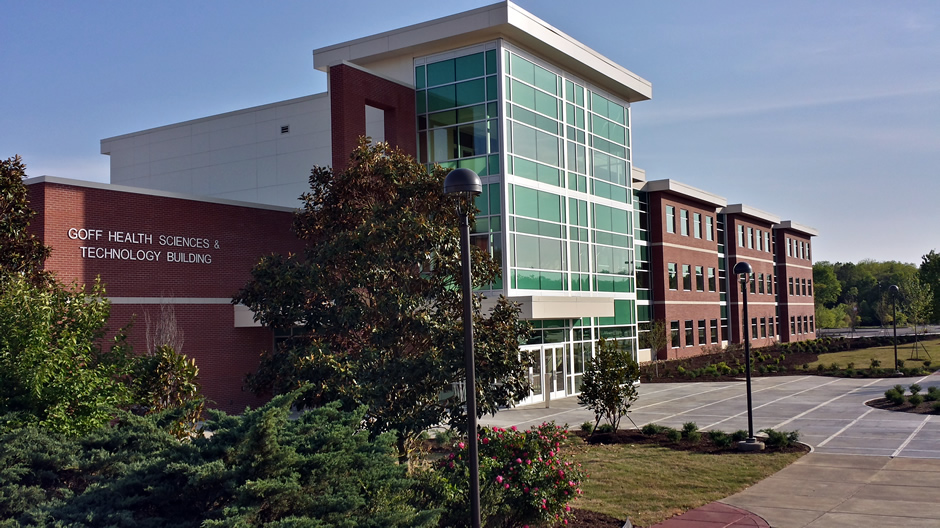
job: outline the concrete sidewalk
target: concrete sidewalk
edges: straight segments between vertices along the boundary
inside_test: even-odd
[[[940,528],[940,460],[809,453],[785,469],[744,491],[720,501],[753,512],[765,519],[772,528],[850,528],[861,527]]]

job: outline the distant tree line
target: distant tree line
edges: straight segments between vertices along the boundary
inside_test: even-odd
[[[940,322],[940,253],[932,250],[923,256],[920,266],[894,261],[881,262],[872,260],[864,260],[857,263],[834,263],[823,261],[815,263],[813,268],[816,320],[818,328],[837,328],[865,326],[889,326],[894,322],[893,315],[896,306],[898,325],[915,325]],[[891,294],[891,285],[898,285],[899,291],[896,297]]]

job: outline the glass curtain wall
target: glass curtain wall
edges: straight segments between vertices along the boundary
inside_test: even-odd
[[[537,322],[536,336],[531,344],[560,343],[565,345],[565,392],[578,393],[586,355],[590,356],[593,341],[602,337],[622,340],[636,354],[636,295],[633,194],[630,176],[629,106],[501,40],[479,46],[415,60],[420,159],[424,163],[438,163],[446,167],[468,167],[481,174],[485,193],[476,201],[480,212],[472,233],[475,245],[487,249],[503,262],[503,278],[490,288],[508,296],[537,295],[605,296],[615,298],[615,316]]]

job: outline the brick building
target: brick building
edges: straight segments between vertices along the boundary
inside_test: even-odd
[[[738,260],[747,260],[755,269],[750,315],[755,345],[813,337],[810,242],[816,231],[744,205],[728,206],[725,198],[673,180],[647,180],[644,171],[634,166],[631,107],[652,97],[651,83],[508,1],[314,50],[314,68],[329,76],[329,92],[102,139],[100,152],[110,156],[112,183],[158,191],[198,196],[203,200],[236,200],[265,206],[239,206],[249,215],[269,213],[266,206],[290,206],[305,189],[312,165],[341,167],[361,134],[392,143],[424,162],[472,169],[481,176],[484,189],[472,238],[475,246],[492,253],[502,264],[502,279],[482,293],[492,299],[501,294],[518,302],[535,329],[527,348],[541,359],[530,374],[536,389],[529,401],[578,393],[586,362],[598,337],[621,340],[642,361],[654,359],[641,338],[653,319],[668,322],[674,342],[664,356],[685,356],[740,340],[739,287],[729,272]],[[149,264],[125,269],[134,279],[113,278],[131,290]],[[201,288],[198,276],[178,276],[178,292]],[[235,276],[226,287],[205,295],[222,300],[241,285]],[[269,248],[246,249],[244,273],[254,259]],[[113,202],[144,194],[122,191],[105,198]],[[146,295],[161,297],[159,280]],[[75,242],[60,235],[52,247]],[[127,212],[154,208],[143,201]],[[782,294],[792,278],[793,296]],[[780,327],[793,318],[792,332]],[[64,270],[75,264],[55,260]],[[103,230],[125,229],[117,222]],[[206,362],[204,375],[217,367]],[[141,223],[141,232],[155,232]]]
[[[283,207],[241,203],[213,198],[184,197],[170,193],[46,177],[27,179],[30,204],[38,213],[30,228],[53,250],[45,265],[64,283],[92,284],[100,277],[111,303],[110,334],[132,322],[128,340],[137,352],[145,351],[148,319],[155,327],[163,306],[171,306],[185,341],[181,351],[196,360],[204,393],[217,408],[238,413],[248,405],[255,407],[265,401],[242,389],[246,373],[256,370],[261,350],[269,350],[274,340],[270,331],[252,322],[252,313],[242,306],[232,306],[231,298],[248,281],[250,268],[265,254],[296,252],[302,247],[291,231],[292,211]]]

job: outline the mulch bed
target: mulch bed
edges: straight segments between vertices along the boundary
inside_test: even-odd
[[[572,508],[575,518],[569,522],[566,526],[570,528],[622,528],[625,523],[625,519],[617,519],[611,516],[605,514],[583,509]]]
[[[940,415],[940,409],[935,409],[933,406],[935,402],[923,402],[916,407],[907,402],[900,405],[896,405],[884,397],[866,402],[868,406],[879,409],[899,412],[903,412],[926,415]]]
[[[713,443],[708,432],[702,432],[700,441],[695,443],[683,439],[678,442],[674,442],[668,439],[666,433],[660,433],[653,435],[646,435],[636,429],[630,430],[619,430],[615,433],[598,433],[591,437],[589,433],[582,431],[575,431],[575,434],[589,444],[613,444],[656,445],[675,450],[706,454],[753,454],[739,451],[735,442],[726,447],[719,447]],[[771,453],[808,452],[809,448],[801,443],[783,448],[766,446],[763,453]]]
[[[744,381],[744,370],[735,375],[710,375],[693,378],[678,372],[680,366],[687,371],[695,370],[723,362],[732,367],[744,364],[744,350],[738,351],[726,351],[714,354],[704,354],[678,359],[674,359],[641,365],[641,381],[661,383],[666,382],[711,381]],[[779,352],[773,353],[773,362],[768,362],[768,366],[772,364],[779,371],[760,373],[761,363],[756,361],[751,373],[753,377],[776,376],[800,374],[815,374],[816,372],[802,370],[802,366],[817,361],[819,355],[812,353],[785,351],[783,359],[778,362]],[[756,352],[752,350],[752,357],[756,357]],[[785,367],[784,371],[778,367]]]

